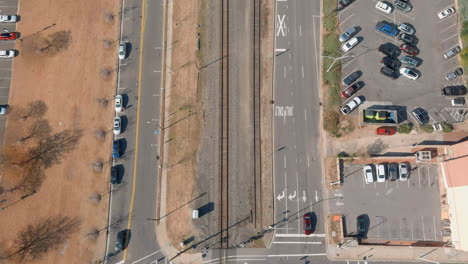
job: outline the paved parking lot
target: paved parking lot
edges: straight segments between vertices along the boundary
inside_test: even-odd
[[[372,104],[392,103],[394,105],[405,107],[407,114],[417,107],[425,109],[430,114],[430,123],[446,121],[451,122],[463,121],[466,117],[467,109],[463,107],[452,107],[450,101],[453,97],[445,97],[441,95],[441,88],[450,85],[455,85],[463,83],[460,77],[448,83],[445,79],[446,74],[459,66],[457,57],[445,60],[442,53],[458,44],[458,13],[441,21],[437,16],[437,12],[454,5],[453,0],[435,0],[428,4],[426,0],[412,0],[413,10],[407,14],[396,9],[390,14],[385,14],[375,8],[375,1],[357,1],[339,13],[340,23],[340,28],[342,32],[355,25],[361,28],[356,36],[360,38],[360,42],[355,48],[343,55],[354,56],[343,60],[342,65],[343,77],[359,69],[364,73],[361,79],[366,84],[356,95],[362,95]],[[414,81],[402,76],[394,81],[380,74],[380,60],[385,56],[376,50],[381,44],[391,43],[397,46],[403,43],[396,38],[389,37],[375,29],[376,23],[383,20],[398,25],[402,23],[410,23],[416,30],[415,35],[419,41],[416,47],[421,51],[418,56],[423,62],[416,69],[421,73],[420,78]],[[408,117],[411,122],[417,123],[409,113]]]
[[[7,105],[8,103],[10,84],[12,73],[12,69],[13,59],[0,59],[0,105]],[[0,0],[0,15],[16,15],[18,11],[18,0]],[[0,50],[15,49],[15,41],[0,41]],[[16,23],[2,23],[0,29],[2,32],[7,31],[16,31]],[[4,138],[5,122],[6,122],[5,118],[0,118],[0,138],[2,142]]]
[[[439,194],[437,167],[433,165],[412,164],[410,176],[406,182],[388,180],[384,183],[377,183],[365,184],[363,174],[363,165],[345,165],[343,172],[344,182],[341,190],[331,195],[338,199],[331,200],[331,205],[333,209],[345,215],[347,234],[356,234],[357,230],[356,218],[361,215],[367,215],[368,219],[367,238],[383,240],[434,241],[442,241]]]

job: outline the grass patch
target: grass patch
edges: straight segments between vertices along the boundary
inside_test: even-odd
[[[443,132],[446,133],[452,132],[454,128],[453,127],[451,124],[445,122],[441,122],[443,123],[440,123]]]
[[[325,130],[336,137],[340,137],[342,135],[339,133],[339,129],[340,117],[338,112],[331,110],[327,110],[325,111],[324,112],[324,118],[323,125]]]
[[[434,130],[433,126],[429,124],[424,124],[426,125],[420,125],[419,128],[423,131],[427,133],[432,133]]]
[[[413,129],[413,124],[411,123],[405,123],[407,124],[402,124],[398,126],[398,133],[409,134]]]

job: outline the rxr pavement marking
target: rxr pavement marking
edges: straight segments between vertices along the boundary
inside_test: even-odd
[[[283,37],[286,35],[285,32],[285,27],[284,29],[285,25],[284,22],[286,15],[282,15],[282,18],[278,13],[278,22],[279,28],[278,26],[277,36],[279,36],[280,32]]]

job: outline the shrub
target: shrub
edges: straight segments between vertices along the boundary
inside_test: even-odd
[[[433,126],[430,124],[424,124],[426,125],[421,125],[419,126],[421,130],[427,133],[432,133],[434,130]]]
[[[413,124],[411,123],[404,123],[406,124],[402,124],[398,126],[398,133],[409,134],[413,129]]]
[[[338,126],[340,121],[338,112],[329,110],[331,111],[325,111],[324,114],[324,129],[328,132],[335,136],[339,135],[338,134]]]
[[[445,122],[441,122],[443,123],[440,123],[443,132],[446,133],[452,132],[454,128],[453,127],[451,124]]]

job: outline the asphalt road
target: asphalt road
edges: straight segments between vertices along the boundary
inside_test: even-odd
[[[107,263],[120,263],[125,259],[125,263],[149,263],[165,257],[159,252],[159,246],[156,239],[155,223],[146,219],[155,217],[155,210],[158,172],[157,159],[159,148],[158,142],[161,83],[163,23],[163,15],[164,11],[163,0],[139,2],[124,1],[121,40],[127,43],[128,57],[120,62],[117,92],[123,95],[126,109],[122,115],[124,132],[116,138],[125,138],[124,156],[114,161],[115,164],[122,164],[124,168],[123,182],[114,188],[111,194],[110,230],[106,252],[109,257]],[[130,237],[128,248],[122,252],[114,252],[115,240],[118,232],[126,229],[130,230]]]

